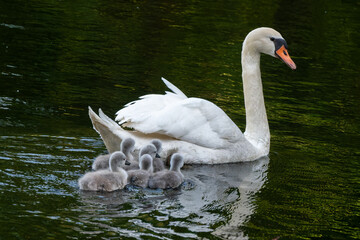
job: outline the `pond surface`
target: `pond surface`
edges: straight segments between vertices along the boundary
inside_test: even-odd
[[[0,191],[0,239],[120,239],[360,239],[360,67],[360,5],[358,1],[211,1],[100,1],[96,0],[80,1],[0,1]],[[261,66],[265,98],[271,133],[271,150],[269,156],[253,162],[210,166],[186,166],[183,170],[186,180],[181,189],[164,191],[143,189],[131,187],[112,193],[88,193],[79,191],[76,180],[90,169],[93,158],[107,152],[101,138],[93,129],[87,114],[87,107],[101,108],[110,116],[127,103],[146,93],[163,93],[166,89],[159,77],[165,77],[190,96],[205,98],[219,105],[241,129],[245,129],[240,57],[242,41],[249,31],[260,26],[270,26],[281,32],[289,46],[289,52],[299,69],[292,71],[281,62],[268,56],[262,56]]]

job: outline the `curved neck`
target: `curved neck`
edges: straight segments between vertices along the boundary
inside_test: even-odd
[[[129,147],[122,144],[120,147],[121,150],[125,155],[128,161],[132,162],[134,158],[132,154],[131,153],[133,149],[133,147]]]
[[[119,171],[117,165],[117,160],[111,157],[110,156],[109,163],[109,168],[111,172],[115,172]]]
[[[246,137],[255,147],[262,148],[268,152],[269,150],[270,138],[270,134],[264,100],[261,77],[260,68],[260,54],[246,39],[243,45],[242,56],[242,74],[244,95],[246,114],[246,129],[244,133]]]
[[[128,152],[124,152],[124,153],[126,157],[129,162],[133,162],[134,158],[133,155],[132,155],[130,150],[126,151]]]
[[[174,164],[170,165],[170,166],[169,170],[172,171],[179,172],[180,168],[178,165]]]

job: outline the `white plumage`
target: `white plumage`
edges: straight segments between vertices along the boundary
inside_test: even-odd
[[[218,107],[214,104],[206,100],[198,98],[188,98],[177,88],[171,88],[176,94],[167,91],[165,95],[156,95],[154,94],[142,96],[139,100],[129,103],[124,108],[117,112],[117,116],[115,120],[124,126],[133,128],[146,134],[157,133],[192,143],[209,148],[222,148],[227,146],[228,141],[235,142],[244,137],[240,130],[226,114]],[[163,78],[162,79],[167,86],[175,86]]]
[[[122,138],[131,137],[135,139],[136,144],[135,148],[138,149],[152,139],[157,138],[161,140],[163,144],[162,154],[168,156],[177,151],[184,156],[184,163],[196,163],[209,164],[248,161],[254,160],[268,154],[270,146],[270,134],[263,95],[260,68],[260,53],[264,53],[275,57],[279,57],[293,69],[297,68],[286,52],[285,57],[279,56],[273,39],[280,39],[284,42],[280,33],[270,28],[258,28],[249,33],[243,42],[242,61],[244,94],[246,113],[246,129],[244,135],[224,111],[209,101],[198,98],[189,98],[173,84],[162,77],[163,81],[171,91],[164,94],[151,94],[143,96],[139,99],[128,104],[122,109],[117,112],[116,120],[120,125],[134,129],[133,131],[125,130],[100,111],[100,117],[89,108],[89,115],[93,123],[94,128],[99,132],[109,152],[116,151]]]

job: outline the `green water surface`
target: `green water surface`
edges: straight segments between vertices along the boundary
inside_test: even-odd
[[[360,1],[351,1],[146,1],[90,0],[84,1],[0,0],[0,239],[294,239],[360,239],[360,50]],[[147,93],[163,93],[166,89],[160,78],[165,77],[189,95],[204,98],[220,106],[241,129],[245,130],[245,118],[240,61],[242,41],[249,31],[260,26],[272,27],[281,32],[289,46],[289,52],[298,68],[295,72],[274,57],[262,56],[261,66],[265,99],[271,134],[271,150],[269,156],[253,162],[210,166],[186,166],[183,170],[186,180],[181,189],[164,191],[130,188],[111,193],[88,193],[79,191],[76,180],[90,169],[93,158],[107,152],[101,138],[93,129],[87,114],[87,107],[100,108],[111,117],[125,104]]]

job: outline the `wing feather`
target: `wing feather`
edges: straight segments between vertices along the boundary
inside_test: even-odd
[[[128,104],[122,109],[117,112],[116,121],[125,126],[133,128],[138,131],[148,134],[155,133],[163,134],[171,137],[205,147],[214,148],[226,148],[228,144],[238,141],[244,137],[241,131],[231,119],[227,116],[225,112],[214,104],[206,100],[198,98],[189,98],[176,87],[163,78],[164,83],[174,92],[167,92],[163,95],[157,94],[152,94],[143,96],[139,99]]]

